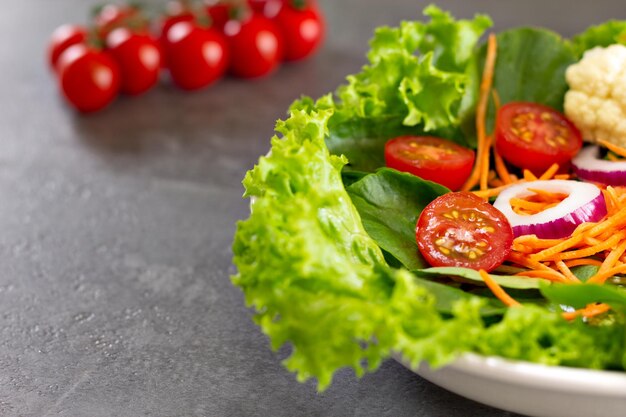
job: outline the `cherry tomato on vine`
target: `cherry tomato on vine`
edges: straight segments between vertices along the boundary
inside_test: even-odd
[[[150,89],[158,82],[161,65],[161,54],[158,42],[150,36],[135,33],[126,28],[120,27],[110,32],[106,40],[106,45],[109,52],[118,64],[121,72],[121,92],[130,95],[138,95]]]
[[[279,27],[285,39],[285,52],[284,59],[287,61],[294,61],[303,59],[313,54],[322,44],[325,32],[325,23],[322,14],[317,6],[311,3],[308,4],[304,1],[288,0],[283,2],[278,12],[273,19]],[[269,3],[266,10],[270,8]]]
[[[120,81],[120,71],[116,62],[105,52],[93,49],[84,44],[76,44],[67,49],[61,56],[58,63],[59,82],[65,98],[78,110],[85,113],[97,111],[105,107],[115,99],[119,91]]]
[[[205,2],[206,6],[205,10],[207,15],[210,19],[212,27],[220,31],[223,31],[226,24],[231,18],[231,15],[235,15],[239,13],[238,5],[237,7],[228,2],[223,0],[209,0]]]
[[[243,20],[231,20],[226,23],[224,31],[232,52],[230,70],[233,75],[243,78],[254,78],[268,75],[278,67],[284,53],[284,41],[282,35],[277,27],[270,19],[250,12]]]
[[[48,47],[48,57],[51,68],[56,71],[58,61],[62,53],[71,46],[77,44],[86,42],[88,35],[87,30],[84,26],[69,24],[65,24],[54,30],[51,36]]]
[[[126,27],[131,29],[136,32],[148,33],[149,29],[149,21],[138,7],[129,5],[106,4],[98,10],[93,19],[93,23],[98,37],[104,41],[110,32],[119,27]]]
[[[416,175],[423,179],[433,181],[443,185],[452,190],[460,189],[471,173],[475,157],[474,151],[444,139],[427,136],[401,136],[388,141],[385,146],[385,155],[386,165],[391,168]]]
[[[438,197],[425,207],[416,223],[416,241],[421,254],[431,266],[450,266],[471,268],[476,270],[483,269],[489,271],[497,267],[506,259],[512,248],[513,234],[512,229],[507,219],[500,211],[484,200],[469,192],[451,192]]]
[[[168,32],[165,47],[169,62],[169,68],[172,79],[179,87],[188,90],[196,90],[211,84],[223,76],[228,67],[229,57],[229,52],[226,41],[221,33],[211,28],[204,28],[189,22],[178,22]]]
[[[582,136],[578,129],[561,113],[549,107],[535,103],[519,102],[511,102],[501,107],[497,113],[495,131],[495,148],[503,158],[514,166],[530,170],[536,173],[542,173],[554,163],[564,166],[578,153],[582,146]]]
[[[166,12],[160,23],[160,29],[159,33],[161,38],[165,37],[169,29],[175,24],[182,21],[193,22],[195,18],[193,11],[183,2],[176,0],[167,3]]]
[[[251,9],[255,12],[263,15],[271,19],[277,15],[281,8],[285,0],[248,0],[247,2]]]

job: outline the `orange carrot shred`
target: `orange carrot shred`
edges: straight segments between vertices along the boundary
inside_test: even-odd
[[[626,264],[621,264],[610,269],[600,272],[599,272],[588,280],[586,281],[589,283],[604,283],[607,279],[619,274],[626,272]]]
[[[626,158],[626,149],[624,148],[609,142],[601,139],[597,142],[617,155]]]
[[[598,260],[594,259],[584,258],[580,258],[582,259],[577,259],[565,261],[565,264],[570,268],[577,266],[586,265],[601,266],[602,262]]]
[[[484,282],[497,298],[501,301],[506,305],[510,307],[517,306],[521,305],[521,304],[504,291],[504,290],[486,271],[481,269],[479,273]]]
[[[530,170],[524,169],[523,172],[523,176],[526,181],[533,181],[537,180],[537,178]]]
[[[585,308],[577,310],[570,312],[566,312],[562,313],[562,317],[567,320],[572,320],[577,317],[582,316],[588,318],[607,312],[611,307],[606,304],[588,304]]]
[[[565,283],[571,281],[562,274],[556,271],[549,269],[551,270],[535,270],[523,271],[516,274],[516,276],[532,278],[541,278],[552,281],[561,282]]]
[[[580,281],[571,271],[567,265],[561,260],[560,260],[556,262],[556,265],[560,272],[570,281],[579,283]]]
[[[552,178],[556,173],[559,169],[559,164],[555,163],[554,163],[538,178],[541,180],[547,180]]]
[[[468,191],[475,187],[481,179],[481,174],[483,171],[483,163],[485,159],[488,161],[489,152],[487,148],[486,125],[486,118],[489,101],[489,93],[492,86],[497,50],[497,42],[495,34],[489,34],[487,46],[487,50],[480,88],[480,92],[476,116],[477,140],[477,154],[476,163],[470,176],[462,188],[463,191]],[[486,158],[483,153],[486,153]]]

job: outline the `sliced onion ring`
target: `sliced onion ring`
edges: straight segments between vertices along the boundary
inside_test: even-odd
[[[578,178],[586,181],[590,181],[610,185],[626,185],[626,162],[605,160],[599,158],[600,150],[599,146],[588,146],[581,150],[577,156],[572,159],[572,163],[573,169]]]
[[[502,191],[493,205],[502,212],[510,222],[515,237],[533,234],[540,238],[561,238],[570,236],[578,225],[585,222],[597,222],[607,215],[607,210],[604,197],[600,189],[595,184],[566,180],[541,180],[511,185]],[[513,211],[510,202],[511,198],[523,198],[535,194],[528,189],[538,189],[556,193],[569,194],[562,202],[555,206],[533,215],[520,215]]]

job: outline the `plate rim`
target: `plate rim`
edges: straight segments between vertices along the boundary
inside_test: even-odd
[[[413,366],[398,353],[394,352],[392,357],[424,378],[429,380],[428,376],[446,369],[464,373],[472,376],[535,389],[541,389],[572,394],[580,394],[604,397],[626,398],[626,372],[561,366],[554,366],[493,356],[484,356],[474,353],[464,353],[452,362],[441,367],[434,368],[423,362],[417,367]]]

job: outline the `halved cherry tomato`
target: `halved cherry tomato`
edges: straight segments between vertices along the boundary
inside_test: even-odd
[[[450,266],[489,270],[496,268],[505,260],[512,248],[513,234],[511,226],[503,214],[486,201],[469,192],[454,192],[442,195],[431,202],[422,212],[416,224],[416,241],[420,252],[431,266]]]
[[[106,39],[106,45],[109,52],[119,65],[121,73],[121,91],[126,94],[131,95],[138,95],[150,89],[158,82],[161,65],[161,54],[158,41],[150,36],[134,33],[129,29],[121,27],[110,32]]]
[[[70,24],[66,24],[55,29],[51,36],[48,48],[48,54],[49,62],[53,70],[56,70],[57,63],[62,53],[71,46],[80,43],[86,42],[88,35],[87,30],[84,26]]]
[[[401,136],[388,141],[385,146],[385,160],[388,167],[413,174],[421,178],[439,183],[453,190],[458,190],[465,183],[471,172],[475,157],[474,151],[444,139],[426,136]]]
[[[511,102],[501,107],[497,114],[495,132],[495,147],[499,154],[507,161],[517,167],[530,170],[536,173],[541,173],[555,163],[563,167],[578,153],[582,146],[582,137],[579,131],[564,115],[550,107],[534,103],[520,102]]]

